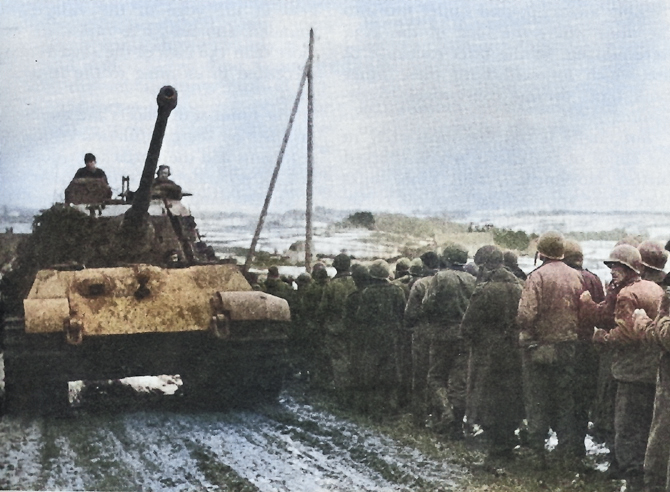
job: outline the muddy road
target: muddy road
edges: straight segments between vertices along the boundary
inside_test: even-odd
[[[0,422],[0,489],[34,490],[241,491],[390,491],[457,490],[466,472],[451,460],[433,459],[368,427],[317,409],[289,390],[283,393],[277,404],[251,410],[233,410],[225,412],[196,411],[135,397],[132,406],[108,395],[93,404],[89,402],[63,416],[3,416]],[[162,395],[163,403],[172,397]]]

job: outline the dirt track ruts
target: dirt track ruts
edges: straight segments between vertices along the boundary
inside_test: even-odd
[[[78,411],[67,417],[29,417],[3,416],[0,422],[0,488],[23,490],[113,490],[162,491],[223,490],[246,491],[330,491],[455,490],[466,472],[454,463],[432,460],[416,450],[368,428],[312,407],[284,393],[278,404],[251,411],[239,410],[224,412],[192,412],[182,409],[176,411],[152,408],[127,411]]]

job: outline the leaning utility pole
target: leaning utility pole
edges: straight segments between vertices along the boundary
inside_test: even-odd
[[[313,209],[312,196],[313,156],[313,64],[314,34],[313,29],[310,29],[309,54],[307,63],[308,99],[307,147],[307,178],[306,201],[306,229],[305,252],[305,266],[306,272],[311,273],[312,251],[312,207]]]
[[[280,168],[291,131],[292,127],[298,108],[307,75],[311,70],[311,62],[309,58],[303,71],[298,91],[284,136],[271,180],[262,210],[259,219],[256,230],[249,249],[243,269],[244,273],[248,272],[265,219]]]

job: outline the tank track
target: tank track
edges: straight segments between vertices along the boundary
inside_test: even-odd
[[[61,377],[58,369],[62,355],[57,348],[50,347],[48,341],[36,336],[26,335],[23,318],[6,318],[3,322],[2,336],[3,342],[4,378],[5,387],[2,402],[2,413],[9,414],[40,413],[59,413],[66,410],[68,405],[68,380]]]
[[[134,335],[106,340],[86,340],[84,348],[67,345],[62,334],[38,335],[25,333],[23,318],[5,318],[3,325],[2,335],[5,378],[5,390],[2,399],[2,414],[61,414],[69,409],[68,392],[68,381],[77,379],[90,380],[120,379],[128,376],[168,374],[179,374],[183,382],[181,402],[188,407],[215,409],[252,406],[276,401],[282,389],[288,366],[285,340],[230,341],[213,339],[207,334],[179,334],[158,338],[148,335]]]

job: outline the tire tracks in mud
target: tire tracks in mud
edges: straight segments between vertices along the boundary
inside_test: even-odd
[[[74,490],[227,491],[252,492],[289,491],[293,492],[336,491],[397,491],[456,490],[466,472],[457,465],[432,459],[377,432],[296,401],[285,394],[279,404],[252,411],[199,412],[148,410],[120,413],[81,413],[71,418],[37,417],[33,419],[5,416],[0,421],[0,488],[22,490]]]

